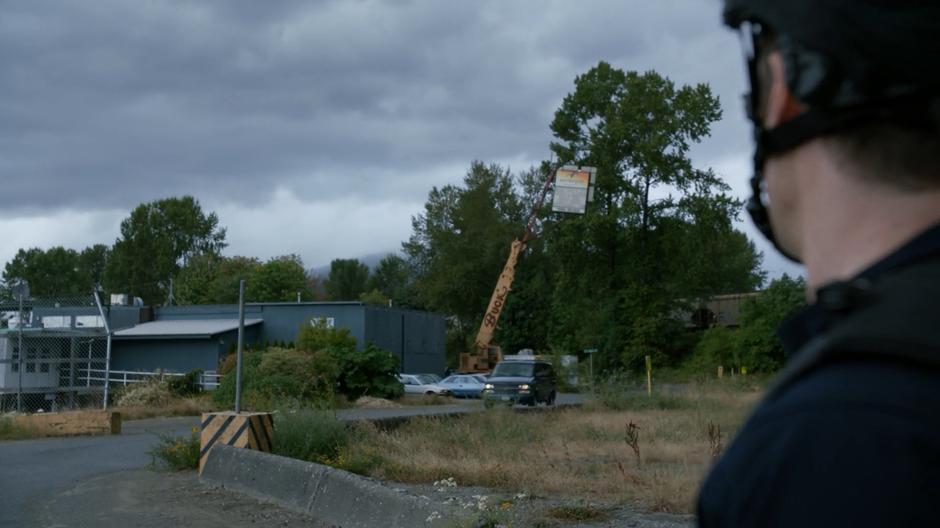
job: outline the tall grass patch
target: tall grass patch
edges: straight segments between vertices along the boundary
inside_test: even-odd
[[[514,493],[523,492],[631,504],[648,510],[681,513],[691,512],[696,491],[715,455],[717,429],[728,435],[735,432],[760,394],[728,384],[693,385],[686,389],[650,399],[644,394],[617,400],[616,406],[594,405],[579,409],[561,409],[545,413],[518,413],[503,409],[446,419],[419,418],[388,432],[367,426],[359,427],[339,453],[340,467],[378,478],[411,483],[429,483],[451,477],[462,485],[480,485]]]
[[[341,451],[349,444],[350,436],[345,423],[336,419],[334,414],[328,411],[312,409],[298,409],[278,413],[274,421],[275,429],[273,448],[275,454],[313,462],[336,465]]]

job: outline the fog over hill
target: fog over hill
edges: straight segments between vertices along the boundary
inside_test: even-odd
[[[357,257],[348,257],[350,258],[354,258],[367,265],[370,270],[374,270],[378,263],[389,254],[395,254],[401,256],[403,256],[399,250],[389,250],[387,251],[373,253]],[[318,276],[324,279],[329,276],[330,268],[330,262],[322,265],[317,266],[307,269],[308,276]]]

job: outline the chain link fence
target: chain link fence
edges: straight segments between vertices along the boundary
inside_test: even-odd
[[[85,408],[106,408],[110,354],[110,337],[105,316],[100,303],[94,294],[51,298],[33,298],[26,292],[14,290],[11,295],[0,298],[0,413],[15,412],[30,413]]]

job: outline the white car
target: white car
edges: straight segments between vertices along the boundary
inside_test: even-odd
[[[436,383],[437,380],[431,375],[425,374],[399,374],[398,378],[404,386],[405,394],[412,394],[441,395],[449,395],[450,391],[446,388]]]

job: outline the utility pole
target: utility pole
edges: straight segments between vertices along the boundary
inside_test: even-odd
[[[235,412],[236,414],[241,412],[242,380],[243,349],[244,341],[244,308],[245,280],[241,279],[239,285],[239,317],[237,346],[236,369],[236,381]]]

